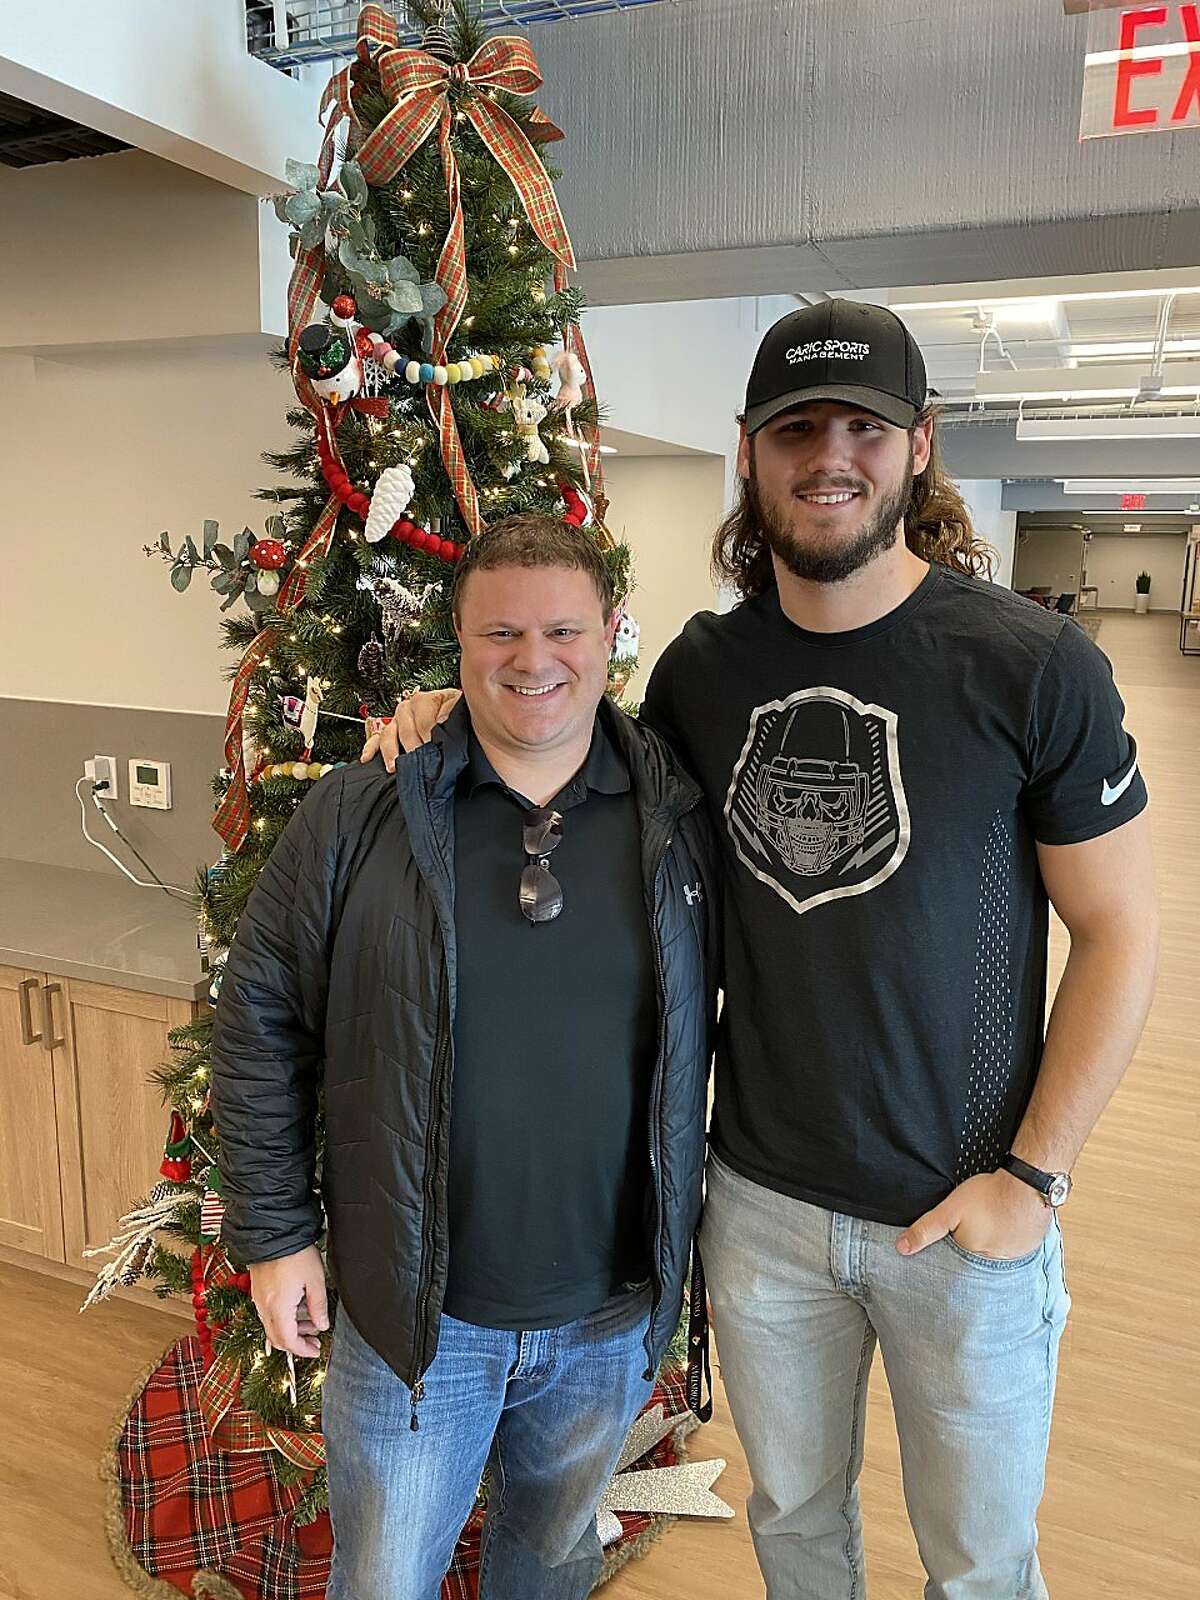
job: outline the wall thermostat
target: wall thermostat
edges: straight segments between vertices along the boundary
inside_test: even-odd
[[[165,810],[172,808],[170,765],[164,762],[141,758],[131,758],[128,764],[129,786],[129,800],[131,805]]]

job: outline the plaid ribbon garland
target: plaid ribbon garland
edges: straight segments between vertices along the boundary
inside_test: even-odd
[[[199,1402],[214,1448],[236,1454],[273,1450],[297,1467],[311,1472],[325,1466],[324,1437],[318,1432],[302,1432],[264,1423],[261,1417],[240,1405],[240,1376],[236,1363],[218,1354],[199,1383]]]
[[[592,422],[583,429],[584,439],[587,447],[584,456],[589,491],[596,497],[603,497],[603,474],[598,422]],[[584,397],[592,401],[596,400],[596,391],[589,357],[581,328],[576,322],[564,327],[564,347],[577,355],[584,369],[585,379],[582,388]],[[567,270],[562,263],[556,263],[554,273],[554,289],[560,294],[568,288]]]
[[[307,578],[307,563],[322,558],[328,553],[334,535],[340,504],[332,495],[328,500],[303,547],[298,554],[287,579],[280,589],[276,604],[277,614],[284,615],[291,613],[304,597]]]
[[[264,627],[247,647],[233,680],[226,722],[225,757],[231,772],[230,784],[214,815],[212,824],[232,854],[239,850],[249,830],[250,810],[242,738],[243,715],[253,674],[278,638],[278,630]]]

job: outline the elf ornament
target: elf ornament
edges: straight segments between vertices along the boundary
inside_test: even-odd
[[[565,509],[562,520],[578,527],[589,527],[595,521],[595,508],[590,496],[566,480],[561,480],[558,485]]]
[[[172,1111],[160,1172],[162,1176],[176,1183],[187,1183],[191,1177],[191,1163],[192,1141],[182,1117],[178,1111]]]
[[[365,525],[364,536],[368,543],[377,543],[384,539],[409,505],[414,491],[414,479],[411,471],[405,464],[385,468],[380,472],[372,495]]]

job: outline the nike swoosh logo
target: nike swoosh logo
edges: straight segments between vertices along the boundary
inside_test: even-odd
[[[1129,787],[1137,771],[1138,764],[1136,756],[1127,773],[1114,785],[1110,785],[1107,779],[1103,781],[1101,800],[1102,805],[1109,806],[1115,803]]]

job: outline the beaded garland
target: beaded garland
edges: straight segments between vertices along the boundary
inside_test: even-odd
[[[338,768],[347,767],[347,762],[324,763],[296,761],[269,764],[263,767],[257,775],[258,781],[263,782],[273,778],[291,777],[297,780],[315,780]]]
[[[438,364],[405,357],[377,332],[364,327],[358,329],[355,338],[359,356],[376,361],[390,376],[401,370],[406,381],[412,384],[452,385],[480,378],[501,368],[501,358],[495,354],[474,355],[457,362]],[[349,331],[357,312],[356,304],[351,296],[340,296],[333,302],[331,319],[335,325]]]

